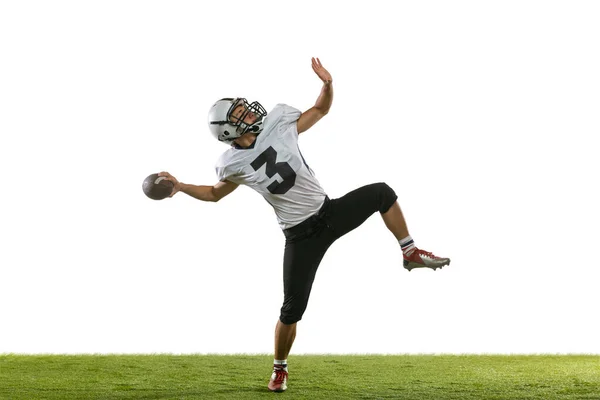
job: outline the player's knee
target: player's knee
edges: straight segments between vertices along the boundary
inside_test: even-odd
[[[303,314],[306,307],[292,306],[288,306],[284,305],[281,310],[280,320],[283,324],[290,325],[295,323],[301,320]]]
[[[383,182],[374,184],[378,191],[379,207],[379,212],[383,213],[387,212],[397,199],[397,196],[394,190],[387,184]]]
[[[301,316],[293,316],[285,314],[281,314],[279,318],[282,323],[286,325],[291,325],[301,320]]]
[[[288,325],[294,324],[295,323],[301,320],[302,316],[302,313],[290,313],[284,312],[282,311],[279,318],[282,323]]]

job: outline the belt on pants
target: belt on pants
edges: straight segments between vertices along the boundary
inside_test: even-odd
[[[326,214],[329,208],[330,199],[327,195],[323,204],[317,213],[313,214],[313,215],[302,222],[290,228],[283,230],[286,239],[292,239],[304,234],[309,234],[315,229],[319,222]]]

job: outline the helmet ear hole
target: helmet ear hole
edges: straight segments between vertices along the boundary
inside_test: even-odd
[[[230,133],[228,131],[224,131],[224,135],[227,136],[229,136]]]

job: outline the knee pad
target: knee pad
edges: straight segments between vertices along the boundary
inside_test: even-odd
[[[282,323],[286,325],[290,325],[295,323],[301,320],[301,317],[296,318],[288,316],[284,316],[282,313],[279,318],[279,319]]]
[[[397,199],[398,198],[396,194],[392,188],[385,183],[381,182],[374,185],[377,189],[379,204],[379,212],[383,213],[387,212]]]
[[[280,317],[279,318],[282,323],[289,325],[297,322],[301,320],[303,314],[306,308],[306,305],[303,307],[296,306],[284,303],[281,309]]]
[[[288,325],[294,324],[295,323],[301,320],[302,316],[303,315],[293,314],[289,314],[282,311],[279,318],[282,323]]]

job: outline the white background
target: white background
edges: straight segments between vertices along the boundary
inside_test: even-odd
[[[592,1],[498,1],[304,2],[257,1],[167,2],[148,1],[58,2],[6,1],[0,7],[0,161],[3,177],[1,200],[0,353],[272,353],[274,328],[282,301],[282,263],[284,239],[271,208],[260,196],[244,186],[218,203],[204,203],[182,194],[164,201],[151,201],[142,194],[141,183],[148,174],[166,169],[185,183],[215,184],[214,162],[227,147],[211,138],[206,125],[207,110],[220,97],[240,96],[259,101],[269,110],[281,101],[304,111],[314,104],[322,84],[310,68],[310,58],[317,55],[334,78],[335,98],[329,115],[299,139],[304,156],[331,198],[366,184],[384,180],[395,189],[417,246],[452,259],[451,266],[440,271],[402,269],[400,248],[377,214],[332,246],[321,265],[292,353],[600,353],[598,228],[600,221],[598,136],[600,132],[600,5]]]

